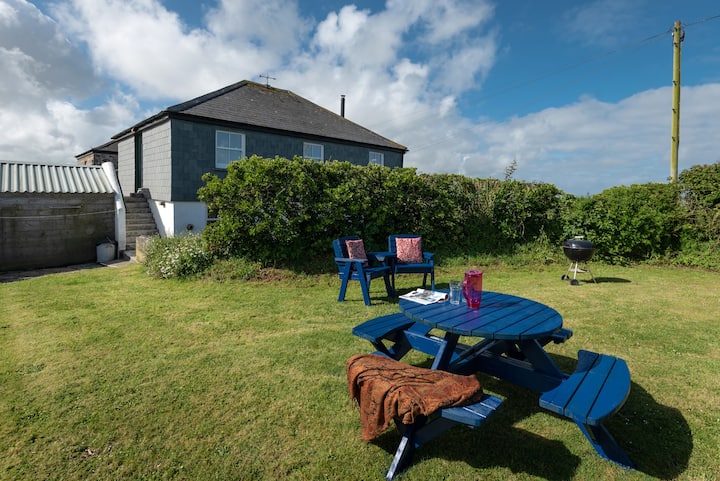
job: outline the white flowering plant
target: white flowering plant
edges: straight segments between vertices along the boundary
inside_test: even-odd
[[[166,279],[175,278],[189,278],[202,273],[212,265],[214,260],[212,255],[208,250],[202,236],[190,234],[181,236],[164,238],[157,236],[153,237],[147,245],[144,263],[148,274],[153,277]]]

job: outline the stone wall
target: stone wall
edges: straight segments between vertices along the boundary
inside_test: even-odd
[[[116,151],[115,153],[109,152],[97,152],[91,151],[83,155],[77,157],[77,163],[80,165],[85,165],[89,166],[96,165],[101,165],[105,162],[112,162],[117,171],[118,165],[118,155]]]
[[[56,194],[0,193],[0,271],[19,270],[70,265],[96,261],[96,245],[107,238],[114,240],[115,223],[113,194]]]

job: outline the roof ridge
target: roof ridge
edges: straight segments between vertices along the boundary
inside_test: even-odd
[[[275,90],[275,91],[288,93],[298,96],[290,91],[262,84],[249,80],[243,80],[221,88],[212,92],[207,93],[192,99],[166,108],[165,111],[170,112],[182,112],[198,105],[243,87],[247,86],[258,87],[269,90]]]

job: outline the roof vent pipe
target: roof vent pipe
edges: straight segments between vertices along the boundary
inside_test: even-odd
[[[345,96],[343,93],[341,96],[341,111],[340,115],[344,118],[345,116]]]

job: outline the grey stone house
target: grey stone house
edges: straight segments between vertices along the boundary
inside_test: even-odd
[[[100,146],[94,147],[91,149],[75,156],[78,165],[86,165],[90,166],[95,165],[101,165],[106,162],[112,162],[117,171],[118,142],[114,140]]]
[[[118,176],[124,195],[139,191],[146,193],[161,235],[173,236],[190,230],[201,231],[207,225],[207,208],[197,197],[197,191],[203,184],[201,178],[207,171],[222,177],[231,161],[254,155],[273,158],[279,156],[291,159],[297,156],[318,160],[340,160],[362,165],[376,163],[391,167],[402,167],[406,147],[375,133],[292,92],[249,81],[243,81],[168,108],[111,137],[118,147]]]

